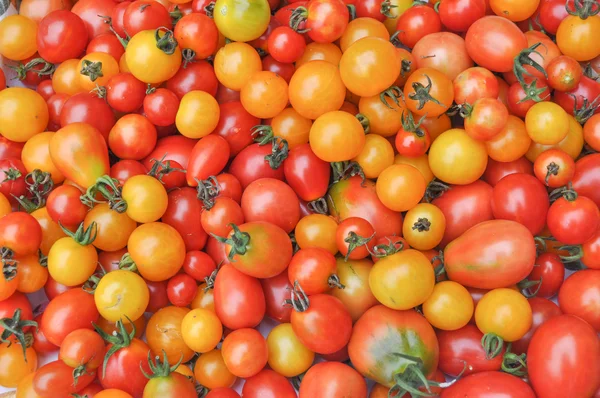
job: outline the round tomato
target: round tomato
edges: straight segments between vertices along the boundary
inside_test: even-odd
[[[4,137],[12,141],[19,142],[25,142],[35,135],[44,131],[48,123],[49,119],[48,107],[40,94],[33,90],[17,87],[12,87],[0,91],[0,133]]]
[[[194,353],[187,345],[184,341],[183,337],[182,322],[186,314],[190,312],[187,308],[181,308],[172,306],[168,306],[157,310],[148,321],[146,336],[149,347],[154,355],[162,355],[162,351],[166,353],[168,361],[172,365],[176,364],[180,361],[188,361],[193,357]]]
[[[532,321],[532,311],[527,299],[515,290],[502,288],[492,290],[484,295],[477,305],[475,312],[475,318],[478,328],[485,334],[492,333],[509,342],[516,341],[523,337],[531,327]]]
[[[600,43],[593,38],[600,36],[600,16],[596,15],[587,16],[581,15],[568,15],[560,24],[556,33],[557,44],[561,52],[565,55],[570,56],[578,61],[589,61],[600,55]]]
[[[255,329],[246,328],[236,330],[227,335],[224,340],[222,346],[222,353],[224,362],[231,373],[238,377],[248,378],[254,376],[260,372],[268,362],[268,351],[267,344],[264,337]]]
[[[532,398],[536,397],[532,389],[526,382],[515,376],[505,373],[497,371],[487,371],[479,373],[472,374],[459,380],[451,386],[443,390],[440,398],[448,398],[464,396],[476,398],[485,398],[485,396],[491,394],[499,396],[506,395],[516,398]]]
[[[290,323],[283,323],[274,327],[269,333],[266,340],[268,349],[268,365],[278,374],[287,377],[294,377],[306,371],[313,363],[315,354],[311,351],[299,340]]]
[[[267,0],[217,0],[214,6],[214,20],[220,33],[231,40],[237,42],[247,42],[259,38],[267,28],[270,18],[270,8]]]
[[[160,83],[169,79],[175,75],[181,64],[182,58],[181,52],[174,37],[172,32],[168,30],[165,32],[161,28],[154,30],[144,30],[132,37],[127,46],[125,55],[127,64],[130,71],[135,77],[145,83],[153,84]],[[152,65],[151,69],[147,65]]]

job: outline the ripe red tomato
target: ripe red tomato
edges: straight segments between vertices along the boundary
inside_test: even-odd
[[[533,165],[524,157],[523,157],[511,162],[499,162],[492,159],[488,159],[488,164],[485,172],[483,176],[484,181],[485,181],[493,187],[503,178],[508,175],[518,173],[533,175]]]
[[[167,295],[171,304],[178,307],[186,307],[190,305],[197,293],[197,285],[195,279],[184,273],[182,274],[178,274],[169,279],[167,286]]]
[[[557,294],[564,280],[565,271],[563,263],[558,255],[554,253],[547,252],[539,255],[536,261],[536,265],[527,279],[530,281],[541,281],[541,285],[536,285],[529,288],[529,292],[537,292],[538,297],[550,298]]]
[[[324,293],[337,284],[339,286],[335,274],[337,267],[336,259],[331,253],[324,249],[320,248],[305,248],[299,250],[293,257],[288,267],[287,273],[291,286],[297,281],[308,296],[315,294]]]
[[[220,112],[219,121],[212,134],[217,134],[224,138],[230,146],[230,156],[236,156],[242,150],[253,143],[253,138],[251,130],[255,126],[260,124],[260,119],[253,116],[247,112],[239,101],[232,101],[219,104]]]
[[[113,0],[82,0],[75,3],[72,8],[71,11],[79,16],[85,24],[87,28],[89,38],[93,38],[104,33],[111,33],[109,24],[105,23],[104,18],[98,17],[99,15],[104,16],[110,16],[117,3]]]
[[[171,90],[164,88],[159,88],[145,96],[143,103],[143,109],[144,113],[152,123],[158,126],[169,126],[175,124],[176,115],[179,108],[180,98]]]
[[[441,398],[454,398],[463,397],[484,398],[490,395],[503,396],[509,396],[512,398],[535,398],[536,396],[530,386],[518,377],[505,373],[497,371],[488,371],[470,375],[460,379],[450,387],[442,391]]]
[[[485,0],[446,0],[439,3],[439,16],[442,24],[451,31],[460,32],[465,32],[476,21],[483,17],[486,13],[486,4]]]
[[[590,199],[584,196],[579,195],[573,191],[571,191],[560,197],[550,206],[547,218],[547,223],[550,233],[560,242],[568,244],[582,244],[593,236],[600,224],[600,212],[597,205]]]
[[[571,275],[565,280],[560,289],[558,299],[560,307],[563,313],[577,316],[590,324],[596,330],[600,330],[600,300],[597,300],[595,294],[600,276],[600,270],[586,269],[577,272]]]
[[[292,311],[292,307],[284,304],[285,300],[291,299],[291,295],[292,285],[289,281],[288,272],[285,271],[280,274],[271,278],[261,279],[260,281],[265,298],[266,304],[266,315],[272,319],[282,323],[289,323]]]
[[[243,386],[242,391],[243,396],[247,398],[277,397],[278,398],[296,398],[297,396],[295,390],[286,378],[272,370],[265,369],[254,376],[247,379]],[[218,398],[222,397],[214,397]]]
[[[182,237],[186,247],[186,251],[195,250],[202,250],[206,243],[208,236],[201,224],[202,206],[202,202],[197,199],[197,190],[187,187],[174,190],[168,194],[168,203],[167,208],[162,217],[163,222],[170,225],[176,229]]]
[[[44,17],[38,24],[37,43],[37,49],[40,56],[45,60],[51,63],[60,63],[70,59],[79,57],[85,49],[88,42],[88,32],[85,23],[78,15],[66,10],[56,10]]]
[[[312,150],[309,144],[304,144],[291,149],[289,155],[284,164],[284,171],[286,182],[295,192],[299,198],[308,202],[313,201],[322,197],[326,194],[328,188],[331,171],[330,164],[318,158]]]
[[[86,123],[99,131],[106,140],[110,131],[116,122],[115,115],[105,100],[91,93],[84,92],[71,96],[64,104],[61,112],[60,121],[61,127],[65,127],[71,124],[79,122]]]
[[[552,317],[557,316],[562,314],[562,312],[558,306],[550,300],[539,297],[533,297],[528,299],[530,305],[532,310],[532,325],[529,331],[520,339],[512,343],[511,351],[517,354],[527,353],[528,348],[532,337],[537,329],[549,319]]]
[[[590,155],[583,157],[576,162],[575,169],[575,174],[572,181],[573,187],[579,195],[585,196],[593,200],[597,206],[600,206],[600,190],[597,189],[600,183],[600,154],[590,154]]]
[[[21,160],[19,160],[21,157],[20,152],[18,156],[14,158],[10,157],[4,158],[0,160],[0,172],[3,173],[1,182],[0,183],[0,192],[12,203],[17,203],[14,196],[19,197],[26,194],[27,187],[25,181],[27,173],[25,166]]]
[[[180,68],[174,76],[170,78],[167,82],[166,88],[176,94],[179,98],[181,100],[184,95],[192,91],[198,90],[206,92],[210,94],[214,97],[217,93],[218,83],[213,67],[206,61],[200,60],[189,64],[184,68]]]
[[[94,381],[96,375],[96,371],[87,372],[83,372],[75,383],[73,376],[73,368],[69,366],[61,360],[58,360],[48,363],[36,371],[33,381],[33,389],[37,395],[47,397],[53,396],[66,397],[83,389]]]
[[[400,42],[408,47],[413,48],[418,41],[427,35],[433,33],[440,32],[442,26],[438,14],[433,8],[426,5],[419,5],[410,8],[400,15],[397,22],[396,30],[399,31],[398,38]]]
[[[152,30],[164,27],[170,30],[172,29],[172,22],[168,11],[161,3],[152,1],[138,0],[134,1],[128,6],[123,15],[123,24],[125,32],[132,38],[137,33],[144,30]]]
[[[42,242],[42,230],[36,218],[25,212],[12,212],[0,218],[0,246],[8,248],[13,251],[15,255],[21,255],[36,254]]]
[[[120,73],[111,77],[106,86],[106,99],[109,105],[114,109],[120,112],[129,113],[138,110],[142,105],[146,96],[146,85],[135,77],[130,73]]]
[[[89,209],[89,208],[82,203],[80,199],[82,192],[74,186],[70,185],[63,185],[54,189],[48,196],[46,204],[46,208],[51,218],[56,222],[68,227],[76,227],[83,221]]]
[[[245,222],[267,222],[276,225],[288,233],[293,231],[300,218],[300,208],[297,195],[290,186],[279,180],[271,178],[263,178],[252,182],[246,188],[243,193],[241,200],[241,208]]]
[[[548,320],[539,327],[532,338],[527,351],[527,359],[529,379],[538,396],[554,396],[558,392],[567,396],[592,396],[600,385],[600,364],[593,359],[600,355],[600,343],[595,330],[587,323],[574,315],[559,315]],[[565,358],[568,358],[572,366],[566,368],[559,365],[564,364]]]
[[[277,26],[271,33],[268,38],[268,49],[269,53],[276,61],[284,63],[292,63],[298,60],[303,54],[306,47],[306,42],[303,36],[292,29],[288,26]]]
[[[351,396],[362,397],[367,395],[367,386],[364,378],[356,370],[345,364],[338,362],[323,362],[312,366],[306,373],[302,379],[299,392],[299,398],[310,398],[318,396],[322,391],[326,391],[333,396]]]
[[[198,180],[203,180],[207,179],[211,176],[219,174],[225,167],[229,159],[230,150],[229,145],[223,137],[213,134],[211,134],[197,141],[192,150],[189,156],[189,160],[186,177],[188,185],[193,186],[198,186]]]
[[[212,258],[206,253],[201,251],[193,250],[187,252],[183,266],[183,270],[197,281],[202,282],[208,277],[209,277],[216,268],[216,264]]]

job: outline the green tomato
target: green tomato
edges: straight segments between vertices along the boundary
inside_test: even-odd
[[[246,42],[259,38],[266,30],[270,20],[270,8],[267,0],[217,0],[214,9],[214,20],[220,32],[227,38],[233,41]]]

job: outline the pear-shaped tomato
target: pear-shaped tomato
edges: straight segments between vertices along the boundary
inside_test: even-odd
[[[476,225],[446,246],[444,253],[444,263],[448,278],[465,286],[486,289],[493,289],[507,287],[517,283],[527,277],[532,270],[536,259],[536,248],[534,239],[530,231],[523,225],[514,221],[504,220],[489,220]]]
[[[95,183],[99,177],[109,174],[110,170],[107,144],[100,132],[89,124],[83,123],[73,123],[68,125],[56,132],[50,141],[50,155],[54,164],[64,176],[82,188],[87,188]]]

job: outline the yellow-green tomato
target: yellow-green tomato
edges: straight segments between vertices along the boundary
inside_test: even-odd
[[[213,17],[219,32],[232,41],[245,42],[259,38],[266,30],[271,17],[269,4],[267,0],[217,0],[214,7]]]
[[[186,314],[182,321],[181,327],[183,340],[189,348],[196,352],[205,353],[215,349],[221,339],[223,331],[222,323],[214,312],[207,309],[196,308]]]
[[[128,323],[127,317],[132,321],[135,321],[143,315],[149,303],[149,291],[146,283],[142,277],[132,271],[122,270],[115,270],[104,275],[98,284],[94,294],[94,298],[98,311],[102,317],[111,322],[115,322],[119,320]]]
[[[434,270],[428,258],[422,253],[413,249],[408,249],[380,259],[373,267],[369,276],[369,284],[372,292],[380,303],[390,308],[398,310],[405,310],[413,308],[423,303],[429,297],[433,290],[435,282]]]
[[[268,357],[268,363],[271,368],[278,373],[286,377],[294,377],[306,371],[312,365],[315,354],[302,344],[295,334],[290,323],[283,323],[273,328],[267,337]]]
[[[473,300],[467,289],[458,283],[451,281],[444,281],[435,285],[433,292],[430,296],[423,304],[423,313],[427,320],[435,327],[442,330],[457,330],[468,324],[473,314],[474,308]]]
[[[419,203],[407,212],[403,225],[403,236],[411,247],[418,250],[429,250],[435,248],[441,241],[444,235],[446,224],[444,213],[437,206],[427,203]]]
[[[492,333],[497,335],[507,342],[511,342],[521,339],[529,330],[532,323],[532,311],[528,300],[519,292],[515,290],[506,288],[499,288],[486,293],[481,299],[477,305],[475,312],[475,319],[477,326],[483,334]]]

